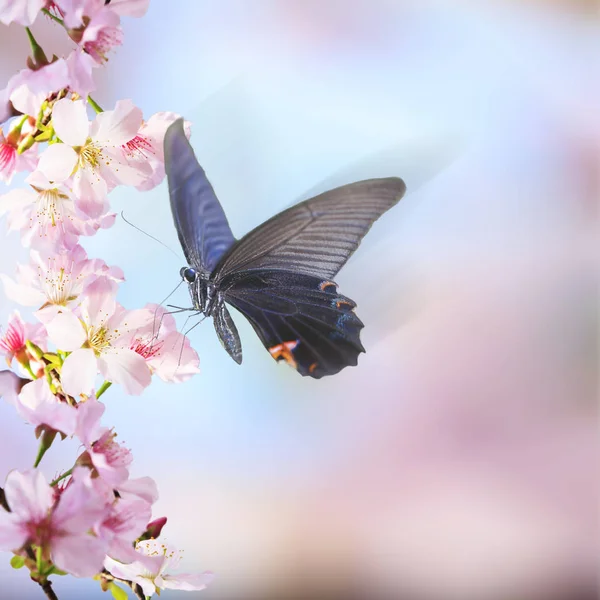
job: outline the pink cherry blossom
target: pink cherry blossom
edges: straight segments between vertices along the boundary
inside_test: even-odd
[[[190,591],[205,589],[212,579],[212,573],[208,572],[196,575],[188,574],[173,575],[166,572],[177,567],[181,559],[181,552],[170,545],[154,540],[146,540],[138,543],[135,548],[141,556],[140,559],[129,564],[123,564],[109,557],[105,558],[104,565],[107,570],[116,577],[139,584],[145,596],[150,596],[163,589],[174,589]]]
[[[7,476],[4,489],[7,503],[12,512],[0,510],[0,549],[16,551],[27,542],[41,546],[43,555],[49,556],[57,567],[78,577],[91,577],[100,571],[107,547],[106,541],[88,532],[105,518],[108,509],[104,499],[95,494],[88,482],[74,477],[70,483],[60,494],[60,498],[55,502],[55,490],[49,485],[41,472],[35,469],[24,472],[12,471]]]
[[[64,59],[59,59],[54,62],[35,70],[23,69],[10,79],[6,89],[10,100],[15,109],[24,114],[37,117],[43,103],[51,94],[68,87],[70,81],[68,65]]]
[[[165,176],[164,159],[164,137],[167,129],[171,123],[180,118],[176,113],[168,112],[159,112],[151,116],[142,126],[136,137],[121,147],[129,165],[148,164],[152,171],[148,178],[135,187],[142,191],[150,190],[162,182]],[[188,139],[191,133],[191,124],[185,120],[184,127]]]
[[[24,385],[18,397],[17,410],[20,416],[35,427],[42,426],[62,433],[69,436],[74,434],[77,422],[77,409],[52,393],[44,376]]]
[[[30,189],[17,188],[0,197],[0,215],[6,214],[9,231],[20,231],[24,244],[33,248],[46,249],[60,249],[76,246],[78,235],[93,235],[100,228],[106,228],[113,225],[116,217],[114,213],[101,215],[95,219],[90,219],[80,207],[87,208],[85,201],[74,202],[71,191],[65,186],[53,184],[39,171],[33,171],[26,180],[30,185]]]
[[[145,322],[145,326],[140,327],[131,335],[129,347],[144,358],[151,372],[156,374],[165,382],[183,382],[199,372],[199,358],[186,336],[178,332],[175,320],[164,308],[153,304],[148,304],[145,308],[135,312],[140,315],[140,320]]]
[[[78,245],[58,253],[43,253],[34,251],[30,253],[31,262],[27,265],[18,265],[16,281],[0,273],[0,279],[4,285],[6,296],[24,306],[37,306],[41,308],[37,315],[44,323],[55,315],[57,307],[62,309],[71,305],[78,299],[86,286],[99,276],[106,277],[116,281],[124,281],[122,270],[116,267],[109,267],[99,259],[88,259],[84,249]]]
[[[119,101],[113,111],[106,111],[98,114],[92,124],[88,121],[85,104],[80,100],[74,101],[63,99],[56,102],[53,109],[53,125],[57,135],[63,143],[50,145],[40,157],[38,167],[51,181],[64,182],[73,174],[73,190],[77,198],[89,198],[89,203],[97,205],[97,211],[105,211],[106,193],[118,184],[138,185],[151,174],[151,168],[147,165],[139,165],[129,166],[122,156],[121,147],[136,136],[142,123],[142,112],[128,100]],[[90,216],[96,215],[90,210]]]
[[[59,314],[46,325],[50,339],[61,349],[71,352],[62,366],[61,375],[63,389],[72,396],[91,393],[98,370],[108,381],[122,384],[128,394],[138,395],[151,383],[151,375],[143,358],[130,349],[127,345],[133,331],[142,323],[138,323],[137,317],[116,303],[116,283],[105,277],[99,277],[87,287],[85,296],[79,309],[80,318],[69,312]]]
[[[17,153],[17,147],[21,136],[17,133],[15,136],[11,131],[7,137],[5,137],[0,127],[0,181],[10,184],[14,174],[21,171],[29,171],[34,169],[37,162],[36,148],[34,147],[20,154]]]
[[[19,312],[15,310],[10,316],[6,330],[0,338],[0,353],[6,357],[7,364],[10,366],[15,356],[19,362],[24,361],[29,362],[31,359],[24,343],[28,340],[45,350],[47,335],[45,329],[41,323],[33,324],[24,322],[21,317]]]
[[[120,17],[107,6],[94,15],[86,26],[79,42],[84,51],[94,59],[98,64],[102,64],[108,60],[107,55],[113,48],[122,45],[123,34],[120,24]]]
[[[8,370],[0,370],[0,397],[13,406],[15,407],[19,404],[18,395],[23,387],[32,380],[21,378],[13,372]]]
[[[86,462],[90,462],[96,474],[113,488],[127,480],[129,476],[129,466],[133,459],[131,452],[115,440],[116,434],[111,430],[100,425],[100,420],[105,409],[104,405],[93,398],[91,398],[78,406],[78,422],[76,432],[77,437],[81,440],[86,449]]]
[[[30,26],[35,20],[38,14],[45,5],[45,0],[0,0],[0,22],[6,25],[13,23],[17,23],[23,26]]]
[[[104,490],[109,506],[109,511],[105,518],[96,528],[97,535],[108,543],[107,555],[121,562],[132,562],[139,558],[133,546],[133,542],[145,532],[152,513],[151,504],[145,500],[131,495],[115,498],[114,491],[110,486],[106,486],[100,479],[94,479],[93,481],[99,495]]]
[[[17,188],[0,197],[0,215],[7,214],[7,223],[10,231],[20,231],[25,245],[34,247],[70,245],[75,245],[80,230],[73,200],[68,189],[63,186],[57,186],[48,182],[41,173],[35,172],[27,178],[31,186],[29,189]]]
[[[98,66],[96,62],[91,56],[81,49],[77,48],[70,53],[66,59],[66,63],[69,75],[69,89],[82,97],[86,97],[97,88],[93,79],[93,69]]]

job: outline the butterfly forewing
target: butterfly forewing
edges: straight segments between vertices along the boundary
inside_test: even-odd
[[[213,278],[217,281],[235,273],[256,270],[282,270],[324,278],[333,278],[355,250],[374,222],[386,211],[398,202],[405,192],[405,184],[399,177],[361,181],[340,187],[298,204],[282,212],[258,227],[242,238],[223,258],[215,270]]]
[[[223,210],[203,169],[198,163],[193,150],[184,132],[183,120],[179,119],[169,126],[165,136],[164,146],[165,152],[165,166],[167,175],[172,212],[180,242],[189,265],[210,273],[224,253],[231,247],[235,240]]]

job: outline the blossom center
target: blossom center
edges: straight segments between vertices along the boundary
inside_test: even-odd
[[[84,48],[85,52],[91,55],[96,62],[101,64],[108,61],[107,55],[110,50],[114,47],[122,44],[123,35],[120,27],[113,27],[109,26],[103,28],[98,32],[95,40],[91,40],[84,43]]]
[[[153,341],[145,341],[139,338],[134,338],[129,348],[141,356],[146,360],[153,358],[159,355],[163,344],[163,340],[154,344]]]
[[[63,266],[56,268],[50,268],[44,276],[39,278],[43,281],[44,291],[47,299],[50,304],[65,306],[70,300],[74,299],[73,293],[74,283],[72,272]]]
[[[14,166],[16,159],[16,152],[15,148],[11,145],[7,143],[0,143],[0,171],[10,171]]]
[[[62,193],[57,189],[41,190],[34,188],[38,193],[38,209],[36,212],[39,224],[42,228],[50,226],[54,227],[58,224],[64,224],[64,219],[65,207],[64,202],[69,200],[68,196]]]
[[[24,332],[15,327],[11,323],[8,327],[5,335],[0,340],[0,350],[9,353],[16,353],[25,347],[25,341]]]
[[[136,159],[146,159],[150,154],[154,154],[153,152],[151,143],[144,137],[137,134],[134,138],[121,146],[125,155],[129,158]]]
[[[110,346],[112,336],[110,335],[106,326],[103,325],[98,327],[92,326],[88,327],[88,344],[94,351],[96,355],[101,354],[103,350]]]
[[[130,451],[115,441],[116,434],[111,431],[106,431],[92,446],[94,453],[103,454],[108,464],[114,467],[127,467],[132,461],[132,457]]]
[[[89,167],[92,169],[98,169],[102,155],[102,149],[90,141],[79,150],[79,167],[82,168]]]

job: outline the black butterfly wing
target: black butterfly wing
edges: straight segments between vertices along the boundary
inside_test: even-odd
[[[246,270],[282,270],[311,275],[324,279],[334,277],[356,249],[364,236],[379,217],[401,199],[406,189],[403,181],[397,177],[361,181],[334,189],[300,203],[278,214],[246,235],[225,255],[213,274],[215,280]]]
[[[189,265],[208,272],[212,271],[219,260],[235,241],[224,212],[204,171],[199,164],[184,131],[182,118],[169,125],[164,139],[165,165],[168,182],[172,213],[180,242]]]
[[[346,366],[357,364],[358,354],[365,351],[358,337],[363,324],[353,311],[356,303],[338,293],[336,284],[313,276],[285,271],[257,270],[237,278],[224,294],[225,300],[247,317],[262,342],[276,361],[284,360],[302,375],[317,378],[337,373]]]
[[[358,336],[363,325],[354,312],[355,302],[337,293],[337,286],[331,280],[355,250],[375,220],[399,201],[406,189],[401,179],[389,178],[363,181],[340,187],[303,202],[281,213],[249,233],[231,248],[216,268],[212,276],[225,299],[247,317],[263,343],[276,360],[285,360],[302,374],[318,378],[336,373],[346,366],[357,364],[358,353],[365,351]]]

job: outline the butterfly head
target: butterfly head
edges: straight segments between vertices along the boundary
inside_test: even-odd
[[[214,307],[217,297],[214,284],[209,279],[211,274],[201,269],[197,269],[187,266],[180,268],[180,276],[188,285],[194,309],[206,315],[210,315]]]
[[[190,284],[194,283],[198,277],[198,273],[193,267],[185,266],[180,269],[180,275],[184,281]]]

